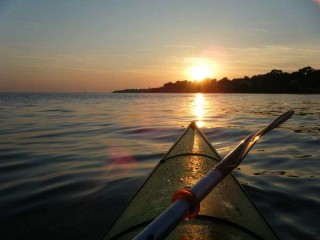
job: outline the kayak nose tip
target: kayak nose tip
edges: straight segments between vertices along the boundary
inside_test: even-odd
[[[196,129],[197,127],[197,125],[195,121],[193,121],[190,123],[190,127],[193,129]]]

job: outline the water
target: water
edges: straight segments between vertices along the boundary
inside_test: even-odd
[[[320,239],[319,217],[320,213],[320,124],[320,95],[289,95],[217,94],[73,94],[3,94],[0,97],[0,226],[1,239],[100,239],[147,175],[170,147],[177,139],[191,120],[197,120],[203,131],[222,156],[226,155],[240,140],[250,133],[263,127],[283,112],[292,109],[297,113],[280,128],[270,133],[255,146],[235,174],[281,239]]]

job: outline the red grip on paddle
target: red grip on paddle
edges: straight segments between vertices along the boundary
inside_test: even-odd
[[[175,192],[172,197],[172,203],[178,200],[185,200],[189,205],[189,211],[188,215],[183,219],[185,220],[189,220],[197,217],[200,210],[200,202],[197,198],[193,192],[187,189],[182,189]]]

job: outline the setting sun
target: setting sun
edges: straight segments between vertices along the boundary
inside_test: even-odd
[[[192,79],[193,80],[200,81],[206,78],[210,78],[212,74],[212,71],[210,67],[209,66],[201,65],[199,66],[193,66],[190,70],[190,75]]]

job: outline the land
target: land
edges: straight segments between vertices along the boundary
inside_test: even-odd
[[[291,73],[283,72],[282,70],[274,69],[265,74],[255,75],[251,77],[246,76],[242,78],[235,78],[231,80],[226,77],[219,80],[215,79],[205,79],[200,82],[190,81],[185,80],[181,81],[176,81],[175,83],[169,82],[158,88],[136,89],[127,89],[114,91],[114,93],[195,93],[199,92],[206,93],[320,93],[320,71],[308,66]]]

